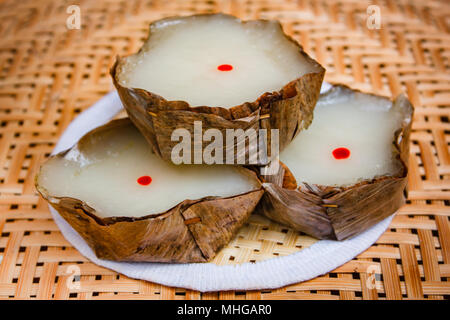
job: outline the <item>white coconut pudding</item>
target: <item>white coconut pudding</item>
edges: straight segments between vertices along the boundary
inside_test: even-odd
[[[387,99],[348,90],[336,90],[320,98],[315,108],[313,122],[307,130],[302,131],[286,149],[280,154],[280,160],[286,164],[296,179],[297,183],[304,182],[311,184],[331,186],[342,186],[351,185],[364,180],[369,180],[379,176],[391,176],[397,173],[400,168],[399,162],[394,158],[393,143],[395,132],[401,125],[404,115],[398,110],[392,107],[392,102]]]
[[[243,23],[234,17],[219,14],[163,20],[152,25],[150,37],[138,54],[127,57],[118,74],[119,83],[125,87],[140,88],[161,96],[167,100],[180,100],[188,102],[191,106],[232,107],[247,102],[252,102],[266,92],[278,91],[286,84],[313,70],[316,66],[307,61],[299,51],[299,47],[285,36],[278,23],[265,21],[251,21]]]
[[[162,160],[153,153],[150,146],[132,124],[117,127],[101,134],[91,134],[85,139],[80,142],[82,146],[82,152],[77,148],[73,148],[61,157],[53,157],[42,166],[37,183],[43,189],[54,197],[68,197],[82,200],[96,211],[96,215],[102,218],[119,216],[124,217],[140,217],[164,212],[187,199],[194,200],[209,196],[226,197],[242,194],[259,188],[256,178],[252,179],[238,168],[224,165],[210,166],[181,165],[177,166]]]

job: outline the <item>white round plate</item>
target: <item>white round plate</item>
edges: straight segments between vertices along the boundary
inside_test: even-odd
[[[388,227],[393,216],[387,218],[358,236],[346,241],[338,241],[322,240],[305,249],[287,256],[278,257],[254,263],[245,263],[237,265],[220,266],[210,263],[177,264],[130,262],[117,262],[98,259],[92,250],[76,231],[59,215],[57,211],[50,207],[51,212],[56,223],[64,236],[81,254],[94,263],[132,278],[145,280],[169,286],[182,287],[202,291],[270,289],[308,280],[329,272],[352,259],[372,245]],[[61,137],[52,153],[57,153],[71,147],[87,132],[107,122],[115,116],[123,107],[116,92],[111,92],[77,117],[68,127]],[[330,88],[329,84],[325,83],[322,87],[322,92]]]

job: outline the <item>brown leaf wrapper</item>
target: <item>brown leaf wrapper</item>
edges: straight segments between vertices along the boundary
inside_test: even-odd
[[[314,71],[306,74],[287,84],[277,92],[266,92],[253,102],[247,102],[229,109],[218,107],[201,106],[193,107],[184,101],[168,101],[156,94],[142,89],[121,86],[118,80],[118,75],[122,70],[126,57],[117,59],[110,71],[113,81],[129,117],[153,147],[155,152],[165,160],[171,161],[172,148],[180,142],[171,140],[172,132],[178,128],[188,129],[192,138],[190,145],[194,146],[194,121],[202,121],[202,133],[211,128],[220,130],[225,138],[227,129],[256,129],[267,129],[267,143],[261,142],[261,145],[248,143],[249,138],[245,137],[246,145],[244,149],[237,148],[238,143],[235,139],[233,146],[226,148],[226,140],[223,141],[222,154],[224,155],[231,150],[234,164],[255,164],[261,165],[269,163],[268,156],[261,156],[256,163],[251,162],[249,155],[254,154],[254,149],[265,150],[267,155],[271,155],[271,144],[270,129],[279,129],[279,150],[283,150],[298,133],[309,126],[312,120],[314,108],[318,98],[325,71],[321,65],[307,55],[296,41],[284,34],[286,38],[297,46],[299,52]],[[153,22],[150,26],[148,40],[161,25],[163,21],[171,20],[186,19],[186,17],[173,17]],[[210,143],[203,141],[201,151]],[[245,159],[245,163],[238,163],[238,159]],[[194,159],[194,150],[191,150],[191,159]],[[263,23],[270,23],[264,20],[257,20]],[[282,26],[278,23],[279,27],[282,31]]]
[[[413,113],[413,106],[403,94],[396,98],[391,107],[400,111],[403,119],[401,126],[396,132],[393,138],[392,152],[399,163],[399,169],[396,175],[377,177],[371,180],[366,180],[354,185],[342,187],[326,186],[303,183],[298,183],[287,167],[281,163],[277,174],[269,176],[262,176],[263,186],[266,191],[256,211],[275,221],[320,239],[344,240],[355,236],[394,213],[403,205],[405,200],[404,193],[407,181],[409,146],[409,137]],[[339,85],[330,90],[352,90],[347,87]]]
[[[38,185],[36,177],[36,187],[41,196],[51,204],[59,213],[84,239],[95,253],[98,258],[119,261],[134,261],[179,263],[206,262],[213,258],[218,251],[230,241],[236,232],[247,220],[261,198],[264,191],[260,188],[246,193],[226,198],[208,197],[196,200],[186,200],[165,212],[160,214],[134,218],[126,217],[116,217],[102,218],[96,215],[95,209],[89,206],[81,200],[67,197],[55,197],[49,194],[43,187]],[[118,130],[125,125],[132,125],[128,118],[113,121],[86,134],[75,147],[82,153],[90,135],[100,134],[107,130]],[[248,169],[238,168],[251,179],[257,179],[256,175]],[[62,157],[68,151],[65,151],[53,157]]]

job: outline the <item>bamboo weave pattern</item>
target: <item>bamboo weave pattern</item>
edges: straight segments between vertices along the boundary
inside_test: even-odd
[[[81,18],[81,29],[70,30],[65,26],[71,1],[32,0],[12,1],[0,1],[0,298],[47,299],[358,299],[448,299],[450,295],[450,122],[450,3],[446,1],[399,0],[373,1],[343,0],[273,0],[190,0],[184,1],[140,0],[78,1]],[[298,40],[307,52],[327,69],[325,81],[344,83],[356,89],[394,97],[404,90],[416,108],[411,139],[408,202],[394,219],[387,232],[370,248],[351,261],[328,274],[309,281],[274,290],[241,292],[237,291],[203,293],[134,280],[88,262],[63,237],[52,219],[47,205],[34,190],[34,176],[40,164],[50,153],[61,134],[74,117],[112,89],[108,71],[116,56],[135,52],[146,37],[148,24],[154,20],[173,15],[185,15],[204,12],[226,12],[244,19],[264,18],[280,20],[286,32]],[[258,216],[254,216],[238,236],[214,261],[219,264],[259,260],[296,251],[313,243],[314,239],[301,235]],[[377,5],[381,15],[381,29],[368,29],[368,5]],[[74,269],[80,270],[80,288],[67,286]]]

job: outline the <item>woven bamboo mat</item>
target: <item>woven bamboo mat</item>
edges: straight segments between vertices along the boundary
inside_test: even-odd
[[[370,1],[349,0],[297,1],[231,0],[149,1],[139,0],[77,1],[80,10],[81,28],[69,30],[66,23],[71,14],[70,1],[0,1],[0,298],[81,299],[394,299],[448,299],[450,295],[450,122],[450,17],[450,3],[446,1],[401,0],[397,1]],[[74,117],[112,89],[108,71],[116,56],[136,52],[146,35],[148,24],[153,20],[167,16],[219,11],[233,14],[245,19],[264,18],[280,20],[288,33],[301,42],[307,52],[327,68],[326,81],[343,83],[362,90],[392,96],[406,92],[416,108],[413,128],[410,160],[409,199],[390,225],[389,230],[370,248],[351,261],[328,274],[309,281],[274,290],[242,292],[238,291],[203,293],[134,280],[88,262],[64,239],[51,217],[47,205],[34,190],[34,176],[39,165],[50,153],[62,132]],[[214,261],[219,264],[261,260],[298,251],[315,241],[255,215],[232,242]],[[370,17],[380,9],[381,28],[372,28]]]

